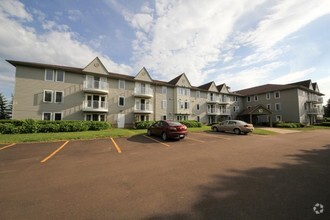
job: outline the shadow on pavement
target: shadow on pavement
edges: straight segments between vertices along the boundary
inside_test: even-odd
[[[278,168],[267,168],[261,167],[243,171],[239,170],[232,170],[230,175],[222,175],[214,176],[214,180],[213,184],[205,186],[200,186],[200,193],[199,198],[191,208],[192,211],[188,213],[175,213],[157,214],[146,219],[330,219],[330,145],[325,145],[322,149],[312,150],[302,150],[300,154],[292,155],[286,155],[295,161],[295,164],[278,164]],[[323,213],[316,215],[313,208],[316,203],[324,204],[324,209]]]

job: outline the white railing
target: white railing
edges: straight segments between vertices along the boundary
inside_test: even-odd
[[[139,104],[137,105],[136,103],[135,108],[135,112],[144,113],[152,113],[153,111],[153,106],[150,104]]]
[[[149,96],[153,96],[153,89],[146,87],[136,87],[134,90],[134,95],[138,95]]]
[[[230,102],[230,98],[219,98],[219,102],[222,103],[229,103]]]
[[[207,102],[219,102],[219,98],[214,96],[208,96],[207,98]]]
[[[216,108],[208,108],[207,111],[208,114],[220,114],[220,109]]]
[[[230,115],[231,113],[232,112],[228,109],[220,109],[220,114],[225,115]]]
[[[83,88],[89,90],[99,90],[108,91],[109,85],[108,83],[103,81],[89,80],[84,80],[83,84]]]
[[[310,114],[324,114],[324,110],[322,110],[324,109],[315,108],[307,110],[307,113]]]
[[[323,103],[323,97],[317,96],[318,95],[313,95],[308,97],[308,101],[313,102],[319,103]]]
[[[83,103],[83,110],[88,111],[108,111],[108,102],[102,101],[97,101],[87,100],[86,102],[86,99]]]

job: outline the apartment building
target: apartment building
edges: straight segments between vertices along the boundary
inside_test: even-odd
[[[14,119],[69,120],[82,120],[107,121],[120,128],[125,127],[132,127],[135,121],[143,121],[167,119],[174,120],[195,120],[208,124],[227,119],[233,119],[249,115],[251,120],[258,122],[272,119],[276,120],[297,121],[313,123],[322,115],[321,103],[322,95],[318,90],[317,84],[312,84],[308,86],[300,84],[287,85],[263,90],[256,87],[240,91],[232,92],[226,84],[216,85],[214,81],[197,87],[192,85],[184,73],[167,82],[153,79],[148,72],[146,68],[142,68],[136,75],[132,76],[110,72],[105,68],[100,59],[96,58],[83,68],[7,60],[11,64],[16,67],[15,89],[14,93],[13,114]],[[274,96],[274,100],[265,98],[268,93]],[[252,110],[258,105],[258,111]],[[276,92],[281,94],[277,98]]]

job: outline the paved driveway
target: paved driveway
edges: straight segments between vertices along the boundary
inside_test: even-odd
[[[330,205],[330,144],[329,131],[312,131],[268,136],[250,135],[239,135],[216,133],[193,133],[183,140],[164,142],[157,138],[151,139],[142,135],[126,138],[30,144],[19,144],[8,147],[1,145],[0,149],[0,219],[315,219],[329,219]],[[323,213],[316,215],[313,208],[316,203],[324,204]]]

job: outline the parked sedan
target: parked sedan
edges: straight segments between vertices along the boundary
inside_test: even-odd
[[[238,135],[242,133],[246,134],[253,131],[254,129],[253,125],[251,124],[249,124],[243,121],[237,120],[226,120],[212,126],[212,130],[216,132],[221,131],[226,132],[224,131],[233,132]]]
[[[163,121],[158,121],[153,124],[148,128],[147,133],[149,136],[154,135],[160,136],[163,140],[166,140],[170,138],[183,139],[187,134],[187,127],[184,125],[178,122],[165,120],[161,120]]]

